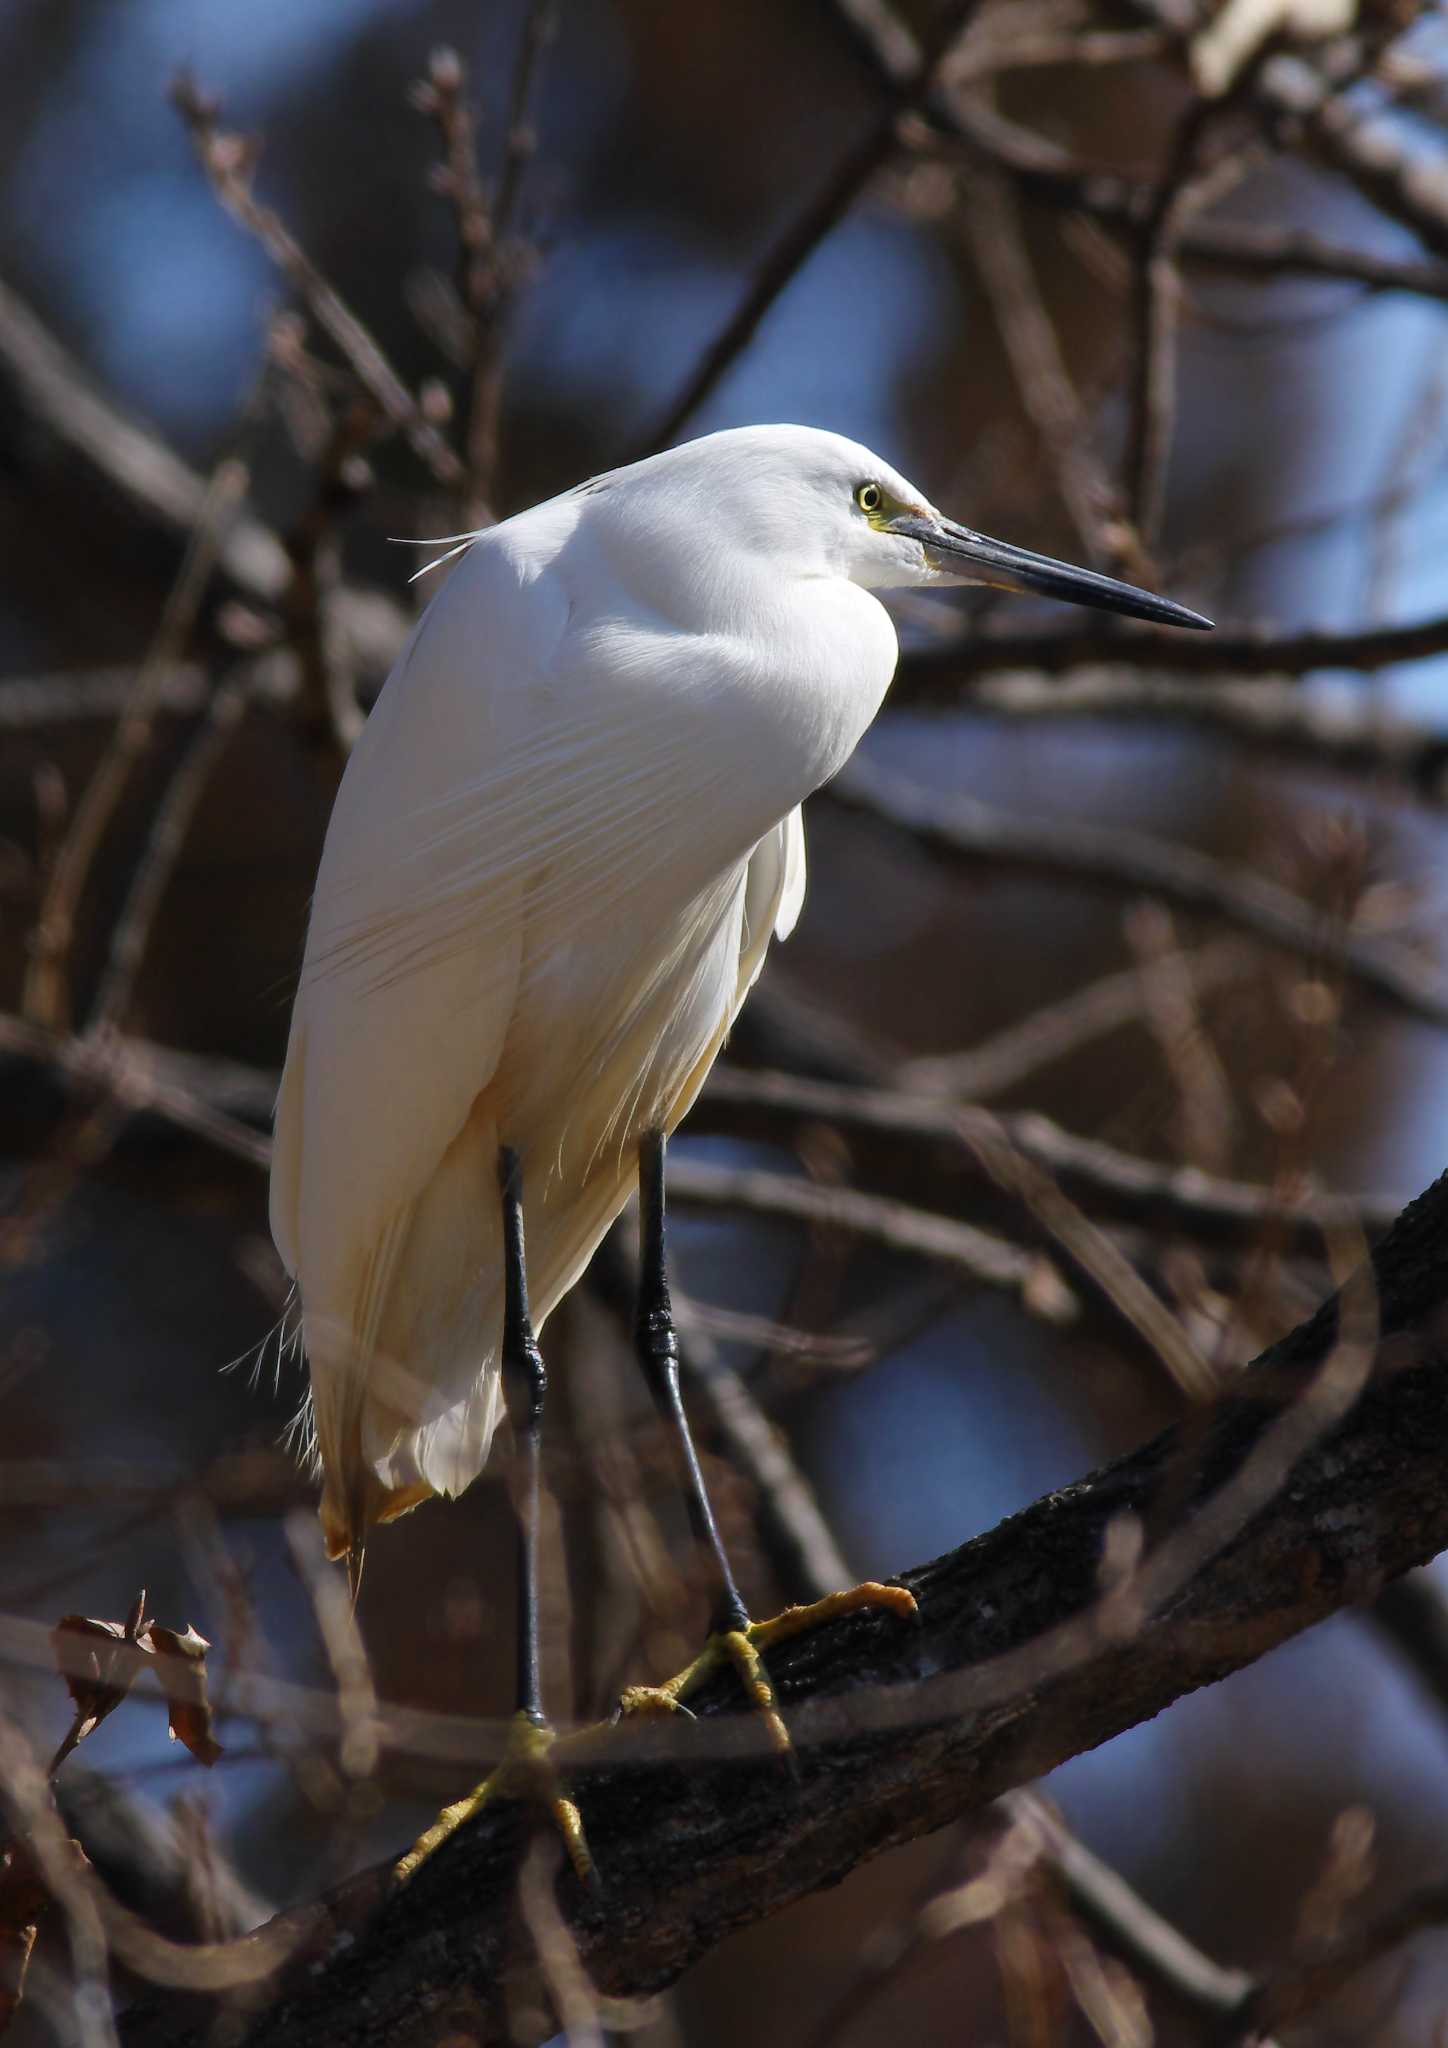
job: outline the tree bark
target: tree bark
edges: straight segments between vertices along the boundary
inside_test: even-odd
[[[768,1661],[796,1742],[797,1776],[762,1751],[730,1681],[712,1681],[695,1703],[701,1722],[634,1725],[586,1736],[567,1758],[602,1883],[592,1895],[563,1867],[552,1895],[599,1991],[624,1997],[660,1989],[727,1934],[843,1877],[867,1858],[957,1818],[1235,1670],[1448,1545],[1448,1373],[1448,1174],[1395,1222],[1360,1279],[1259,1359],[1225,1399],[1129,1456],[1036,1504],[945,1557],[902,1575],[920,1602],[917,1626],[861,1613],[788,1641]],[[382,1866],[282,1920],[297,1947],[284,1969],[253,1987],[248,2048],[541,2040],[557,2025],[518,1898],[530,1819],[506,1806],[465,1827],[399,1892]],[[161,1993],[124,2028],[128,2048],[201,2037],[195,2014]],[[1357,1344],[1362,1373],[1346,1385],[1341,1370]],[[1234,1501],[1248,1518],[1220,1524]]]

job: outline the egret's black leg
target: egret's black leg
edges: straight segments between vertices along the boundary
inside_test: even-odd
[[[655,1404],[672,1435],[683,1471],[686,1500],[694,1537],[709,1556],[714,1574],[714,1633],[721,1634],[748,1629],[749,1616],[736,1585],[714,1517],[681,1396],[678,1346],[667,1279],[665,1248],[665,1137],[661,1131],[650,1131],[641,1142],[639,1152],[640,1184],[640,1277],[635,1334],[638,1357]]]
[[[724,1659],[734,1667],[747,1696],[764,1717],[776,1746],[787,1756],[793,1752],[761,1654],[773,1644],[839,1616],[865,1608],[883,1609],[902,1618],[916,1614],[916,1603],[907,1588],[870,1582],[830,1595],[808,1606],[794,1607],[764,1623],[751,1622],[728,1563],[711,1508],[681,1399],[678,1344],[674,1329],[665,1262],[664,1135],[657,1131],[646,1134],[640,1145],[640,1284],[636,1323],[637,1352],[656,1405],[673,1435],[682,1468],[688,1506],[695,1537],[710,1557],[715,1577],[715,1621],[703,1654],[683,1672],[661,1686],[630,1686],[619,1701],[619,1712],[688,1711],[684,1701]]]
[[[503,1215],[505,1290],[500,1364],[505,1405],[513,1431],[518,1468],[514,1497],[519,1526],[517,1552],[517,1658],[516,1667],[518,1711],[537,1727],[546,1725],[541,1696],[538,1596],[542,1424],[547,1384],[546,1371],[529,1316],[523,1225],[521,1166],[516,1152],[504,1146],[499,1153],[498,1171]]]
[[[394,1868],[396,1881],[403,1884],[452,1833],[494,1799],[519,1798],[548,1809],[563,1836],[574,1869],[584,1882],[593,1882],[593,1870],[578,1809],[560,1790],[550,1752],[554,1739],[542,1706],[538,1602],[542,1424],[547,1376],[529,1316],[522,1207],[522,1172],[517,1153],[506,1147],[499,1152],[498,1179],[502,1208],[504,1265],[504,1308],[499,1359],[505,1403],[514,1434],[517,1463],[514,1502],[519,1524],[517,1550],[517,1710],[507,1750],[497,1769],[465,1798],[449,1806]]]

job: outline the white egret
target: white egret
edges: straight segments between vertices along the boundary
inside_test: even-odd
[[[1035,591],[1168,624],[1205,627],[1207,620],[1128,585],[993,541],[949,521],[881,458],[833,433],[779,425],[721,432],[605,475],[463,541],[449,579],[412,634],[347,764],[325,841],[277,1111],[270,1217],[277,1246],[299,1292],[327,1548],[358,1566],[367,1529],[476,1477],[506,1407],[522,1453],[520,1721],[543,1730],[535,1635],[537,1459],[545,1379],[533,1333],[580,1274],[637,1183],[643,1186],[638,1354],[683,1458],[693,1523],[717,1574],[716,1624],[743,1665],[766,1636],[750,1626],[716,1533],[683,1415],[663,1262],[664,1142],[695,1098],[775,937],[789,934],[805,893],[802,801],[842,767],[880,707],[897,661],[896,632],[874,591],[953,580]]]

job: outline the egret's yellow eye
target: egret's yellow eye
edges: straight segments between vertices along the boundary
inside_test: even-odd
[[[883,504],[883,493],[878,483],[866,482],[859,485],[855,492],[855,501],[860,510],[870,516],[879,511]]]

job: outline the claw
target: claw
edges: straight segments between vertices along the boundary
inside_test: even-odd
[[[622,1693],[612,1719],[635,1713],[683,1713],[695,1718],[684,1701],[726,1662],[733,1666],[748,1701],[764,1717],[774,1749],[794,1766],[794,1751],[761,1654],[780,1642],[863,1608],[881,1608],[901,1619],[918,1619],[918,1604],[906,1587],[870,1581],[826,1596],[813,1603],[791,1606],[768,1620],[710,1636],[701,1654],[682,1672],[659,1686],[633,1686]]]
[[[506,1751],[495,1770],[465,1797],[443,1809],[436,1820],[394,1867],[394,1884],[405,1885],[438,1847],[488,1804],[509,1799],[525,1801],[548,1812],[561,1835],[579,1881],[596,1888],[596,1870],[589,1852],[580,1813],[575,1803],[562,1794],[551,1752],[555,1739],[553,1730],[520,1713],[512,1721]]]

